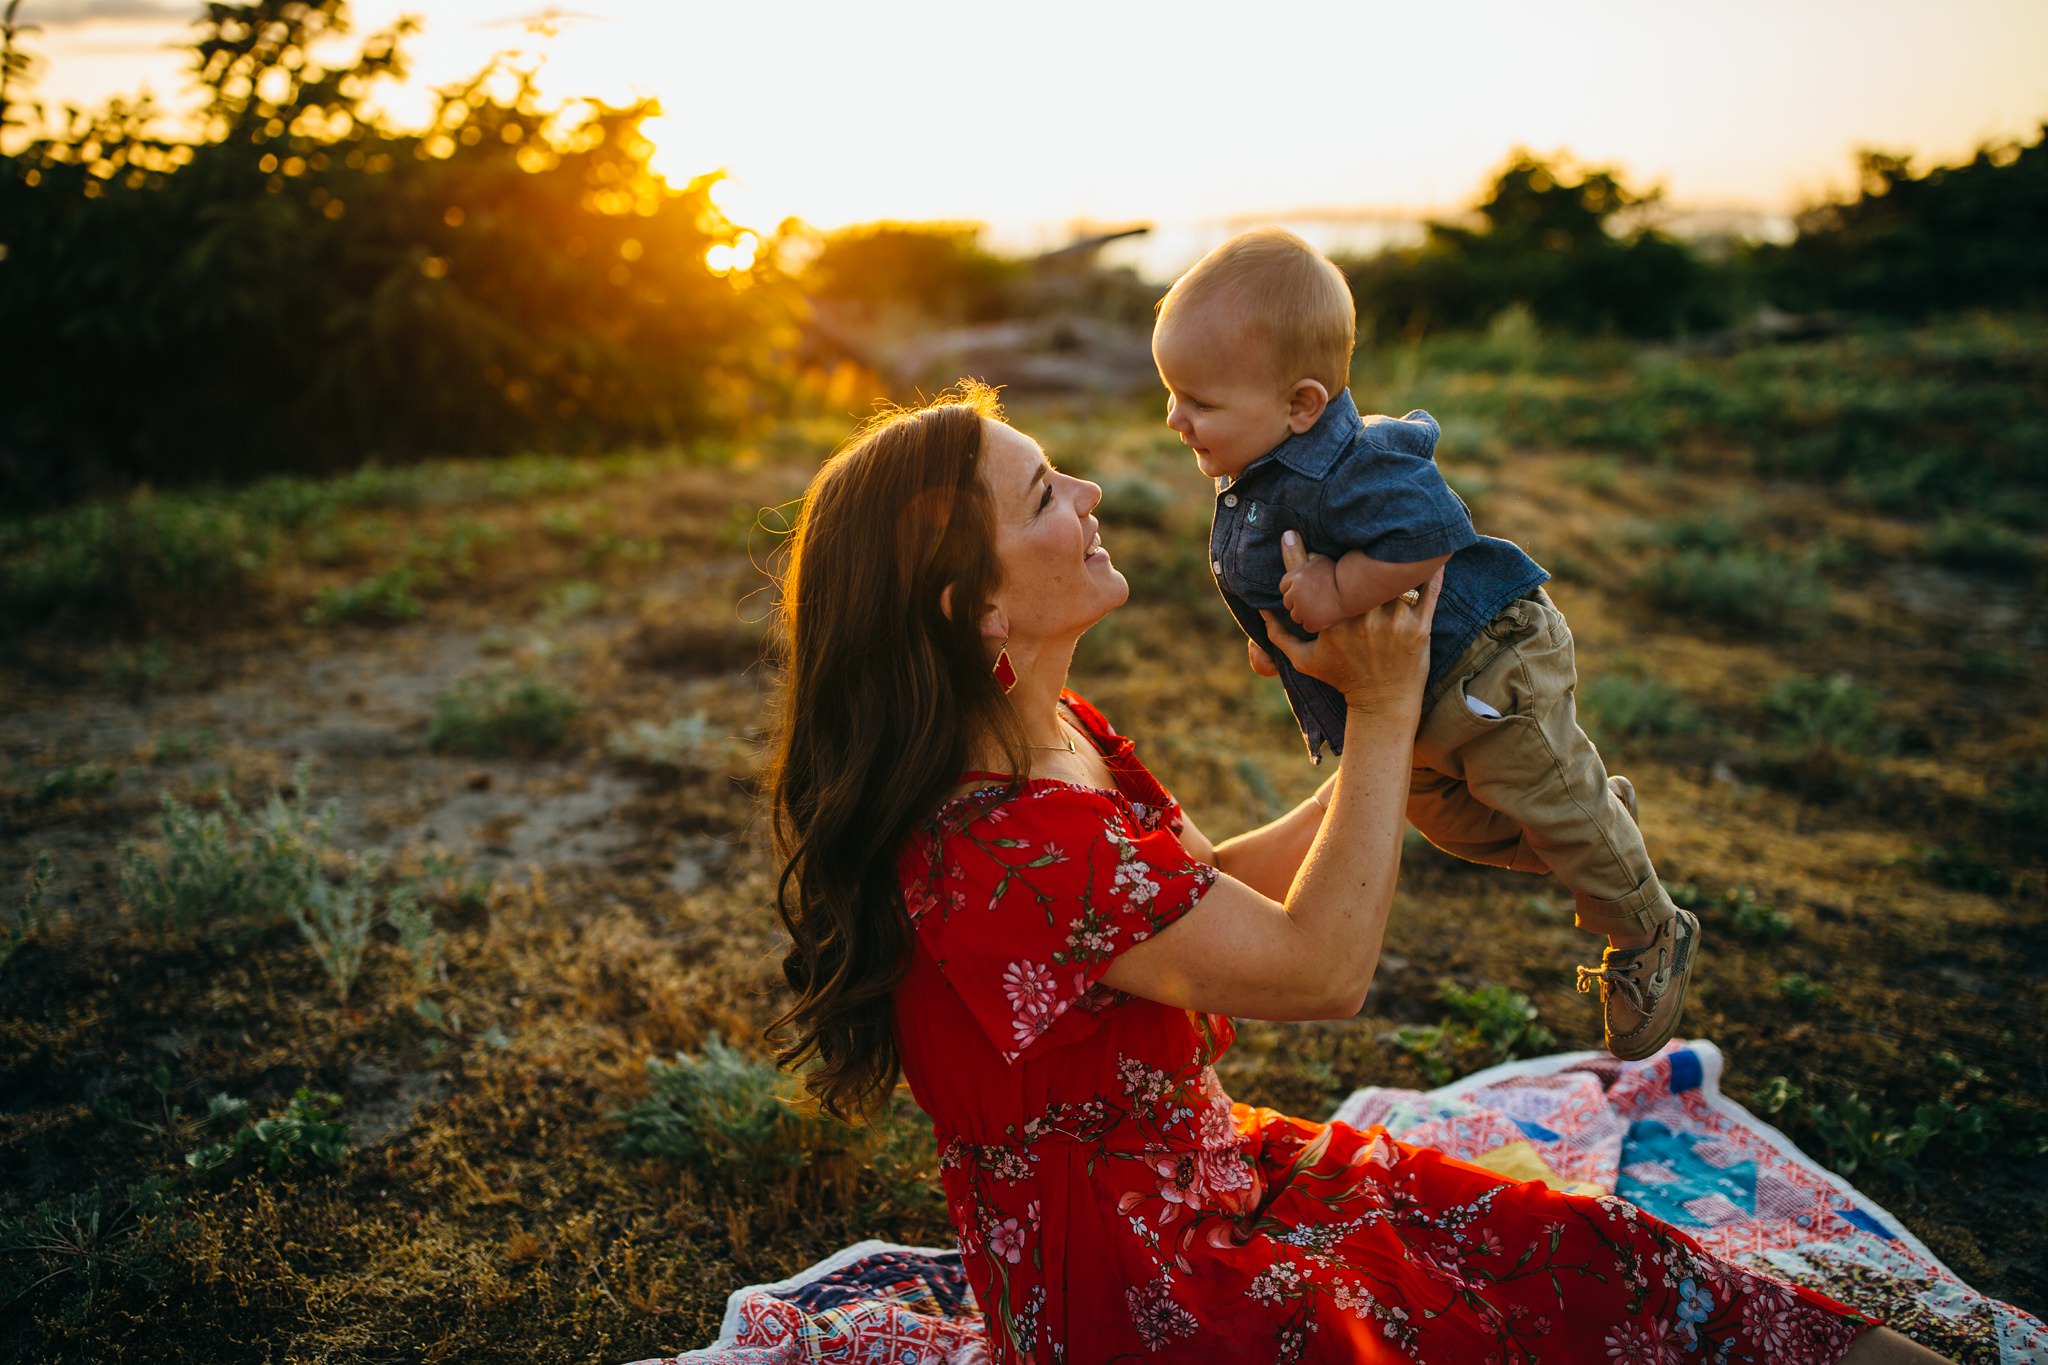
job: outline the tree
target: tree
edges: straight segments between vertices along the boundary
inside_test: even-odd
[[[420,132],[384,128],[364,112],[371,91],[404,72],[408,23],[369,37],[347,62],[326,67],[311,52],[348,29],[344,0],[261,0],[209,4],[194,43],[195,70],[208,92],[206,133],[194,142],[156,138],[148,103],[112,101],[0,160],[0,215],[8,254],[0,265],[0,319],[12,341],[5,362],[11,401],[0,414],[0,502],[43,504],[137,478],[164,483],[346,468],[364,459],[673,441],[722,425],[774,381],[769,362],[788,305],[781,291],[708,270],[705,251],[738,233],[709,199],[710,178],[670,188],[647,169],[651,146],[638,130],[653,104],[543,106],[527,73],[499,61],[439,94],[432,124]]]
[[[1503,310],[1519,303],[1547,326],[1582,332],[1617,331],[1633,335],[1662,335],[1718,321],[1722,305],[1710,288],[1706,270],[1686,249],[1643,222],[1662,191],[1633,191],[1611,169],[1574,167],[1567,159],[1546,160],[1517,149],[1473,209],[1473,223],[1429,222],[1423,245],[1349,266],[1362,321],[1396,334],[1482,326]]]

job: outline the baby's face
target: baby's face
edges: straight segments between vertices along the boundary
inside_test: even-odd
[[[1154,331],[1153,357],[1169,396],[1167,424],[1194,453],[1200,470],[1208,477],[1235,476],[1290,436],[1290,385],[1272,378],[1272,367],[1257,356],[1227,304],[1214,304],[1174,313]]]

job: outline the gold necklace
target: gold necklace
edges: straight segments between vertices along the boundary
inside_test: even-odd
[[[1078,752],[1073,736],[1072,729],[1062,722],[1061,726],[1065,740],[1064,745],[1028,745],[1032,750],[1063,751],[1071,755]],[[1065,706],[1063,700],[1059,706]]]

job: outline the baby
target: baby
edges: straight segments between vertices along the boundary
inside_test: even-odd
[[[1211,252],[1175,283],[1160,305],[1152,353],[1169,395],[1168,423],[1218,486],[1211,539],[1212,572],[1235,618],[1276,665],[1314,761],[1325,743],[1341,754],[1346,707],[1336,690],[1299,672],[1270,641],[1259,611],[1287,612],[1305,635],[1400,596],[1444,567],[1408,807],[1408,819],[1436,846],[1468,861],[1558,876],[1574,891],[1577,927],[1610,939],[1599,968],[1579,968],[1579,991],[1600,984],[1608,1049],[1630,1060],[1655,1053],[1676,1030],[1700,931],[1696,917],[1675,906],[1656,875],[1636,823],[1634,790],[1624,777],[1608,777],[1596,748],[1575,722],[1573,637],[1544,589],[1547,573],[1512,542],[1480,535],[1433,463],[1440,428],[1428,413],[1361,417],[1347,388],[1355,331],[1354,302],[1343,273],[1298,237],[1268,228],[1239,235]],[[1312,556],[1292,573],[1282,565],[1283,536]]]

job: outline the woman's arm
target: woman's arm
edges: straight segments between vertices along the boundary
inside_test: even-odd
[[[1325,818],[1336,781],[1334,774],[1309,798],[1275,820],[1216,844],[1213,865],[1270,899],[1284,900]]]
[[[1431,620],[1441,578],[1432,579],[1421,603],[1413,608],[1398,600],[1335,626],[1313,642],[1300,642],[1275,629],[1274,640],[1303,671],[1338,686],[1347,698],[1347,742],[1328,808],[1282,901],[1226,872],[1192,910],[1157,935],[1128,949],[1112,963],[1102,980],[1118,990],[1184,1008],[1279,1020],[1348,1017],[1361,1008],[1379,957],[1397,874]],[[1286,847],[1282,834],[1253,833],[1246,869],[1268,880]],[[1290,821],[1308,820],[1298,809]]]

